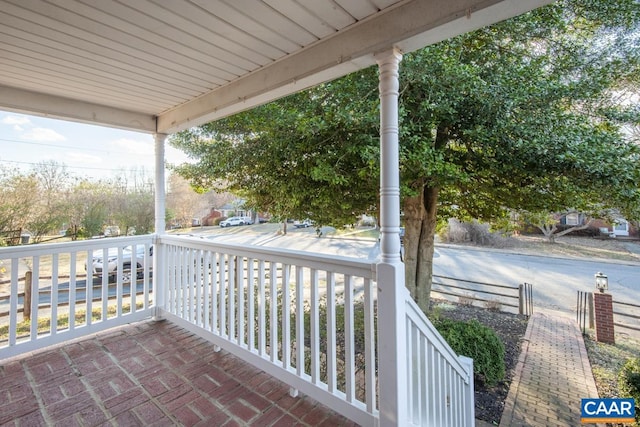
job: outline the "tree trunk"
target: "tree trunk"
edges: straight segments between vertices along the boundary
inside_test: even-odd
[[[434,240],[437,222],[437,207],[439,188],[424,188],[424,198],[423,198],[425,213],[422,223],[422,228],[419,239],[418,266],[417,283],[418,297],[416,301],[425,314],[429,309],[432,284],[433,266],[433,260],[435,249],[435,244]]]
[[[435,188],[423,187],[421,193],[413,197],[409,197],[404,199],[405,233],[404,246],[405,254],[404,258],[405,266],[405,283],[412,297],[423,311],[427,312],[429,308],[431,287],[432,281],[434,247],[434,238],[436,227],[437,202],[439,189]]]
[[[405,283],[409,291],[412,298],[417,302],[417,279],[419,245],[424,211],[422,201],[422,195],[421,193],[413,197],[405,197],[403,206],[404,214],[404,224],[405,228],[404,245]]]

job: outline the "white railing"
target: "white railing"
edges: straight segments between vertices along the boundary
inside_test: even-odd
[[[200,335],[289,384],[293,389],[301,391],[362,425],[377,425],[378,408],[376,387],[375,320],[376,289],[373,283],[374,264],[338,257],[258,247],[217,244],[203,239],[169,236],[162,236],[159,241],[163,249],[162,263],[167,284],[161,305],[167,318]]]
[[[0,299],[0,360],[151,316],[164,317],[210,341],[290,385],[294,394],[299,390],[361,425],[378,425],[383,423],[379,400],[378,373],[388,369],[378,363],[377,326],[387,321],[378,317],[378,308],[375,264],[362,260],[269,248],[216,243],[210,240],[191,237],[163,235],[104,239],[67,243],[0,248],[0,259],[9,279],[10,297]],[[455,354],[411,299],[407,299],[396,314],[406,323],[406,348],[398,349],[397,360],[406,360],[406,380],[398,382],[407,388],[407,417],[411,425],[472,426],[474,421],[473,369],[471,360]],[[93,269],[94,258],[109,258],[109,248],[114,248],[115,275],[97,274],[87,280],[85,268]],[[30,320],[24,318],[25,289],[31,289]],[[125,267],[135,264],[139,271],[135,275]],[[22,276],[32,276],[31,284],[24,284]],[[122,249],[133,246],[133,252]],[[151,279],[152,255],[154,267]]]
[[[0,285],[9,290],[9,296],[0,297],[0,360],[34,350],[142,319],[153,314],[153,299],[150,274],[151,270],[152,236],[144,236],[100,239],[67,243],[45,244],[0,248],[0,262],[4,272],[2,276],[7,278]],[[110,248],[112,256],[113,274],[92,274],[94,257],[105,259],[110,258]],[[141,277],[132,284],[132,275]],[[136,264],[134,272],[126,266]],[[134,250],[129,252],[125,247],[130,247]]]
[[[471,426],[475,425],[474,405],[473,360],[467,357],[457,356],[413,300],[408,299],[406,305],[407,357],[409,409],[409,420],[413,425],[426,426]]]

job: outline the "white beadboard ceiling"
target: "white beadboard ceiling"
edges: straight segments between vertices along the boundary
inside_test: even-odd
[[[0,0],[0,109],[148,132],[171,133],[223,117],[374,64],[376,53],[395,47],[408,52],[455,35],[517,15],[548,3],[552,0],[46,0]]]

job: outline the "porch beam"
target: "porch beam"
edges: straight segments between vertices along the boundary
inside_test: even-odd
[[[122,129],[147,133],[152,133],[156,131],[156,119],[154,115],[130,111],[53,95],[19,89],[0,85],[0,109],[3,110],[51,118],[90,124],[95,124]]]

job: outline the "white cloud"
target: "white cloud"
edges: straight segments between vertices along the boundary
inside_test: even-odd
[[[25,139],[41,142],[64,141],[67,139],[64,136],[52,129],[38,127],[31,129],[24,133],[21,137]]]
[[[14,130],[19,131],[19,132],[23,130],[23,126],[31,124],[30,119],[24,116],[11,115],[7,115],[2,118],[1,122],[4,124],[13,126]]]

